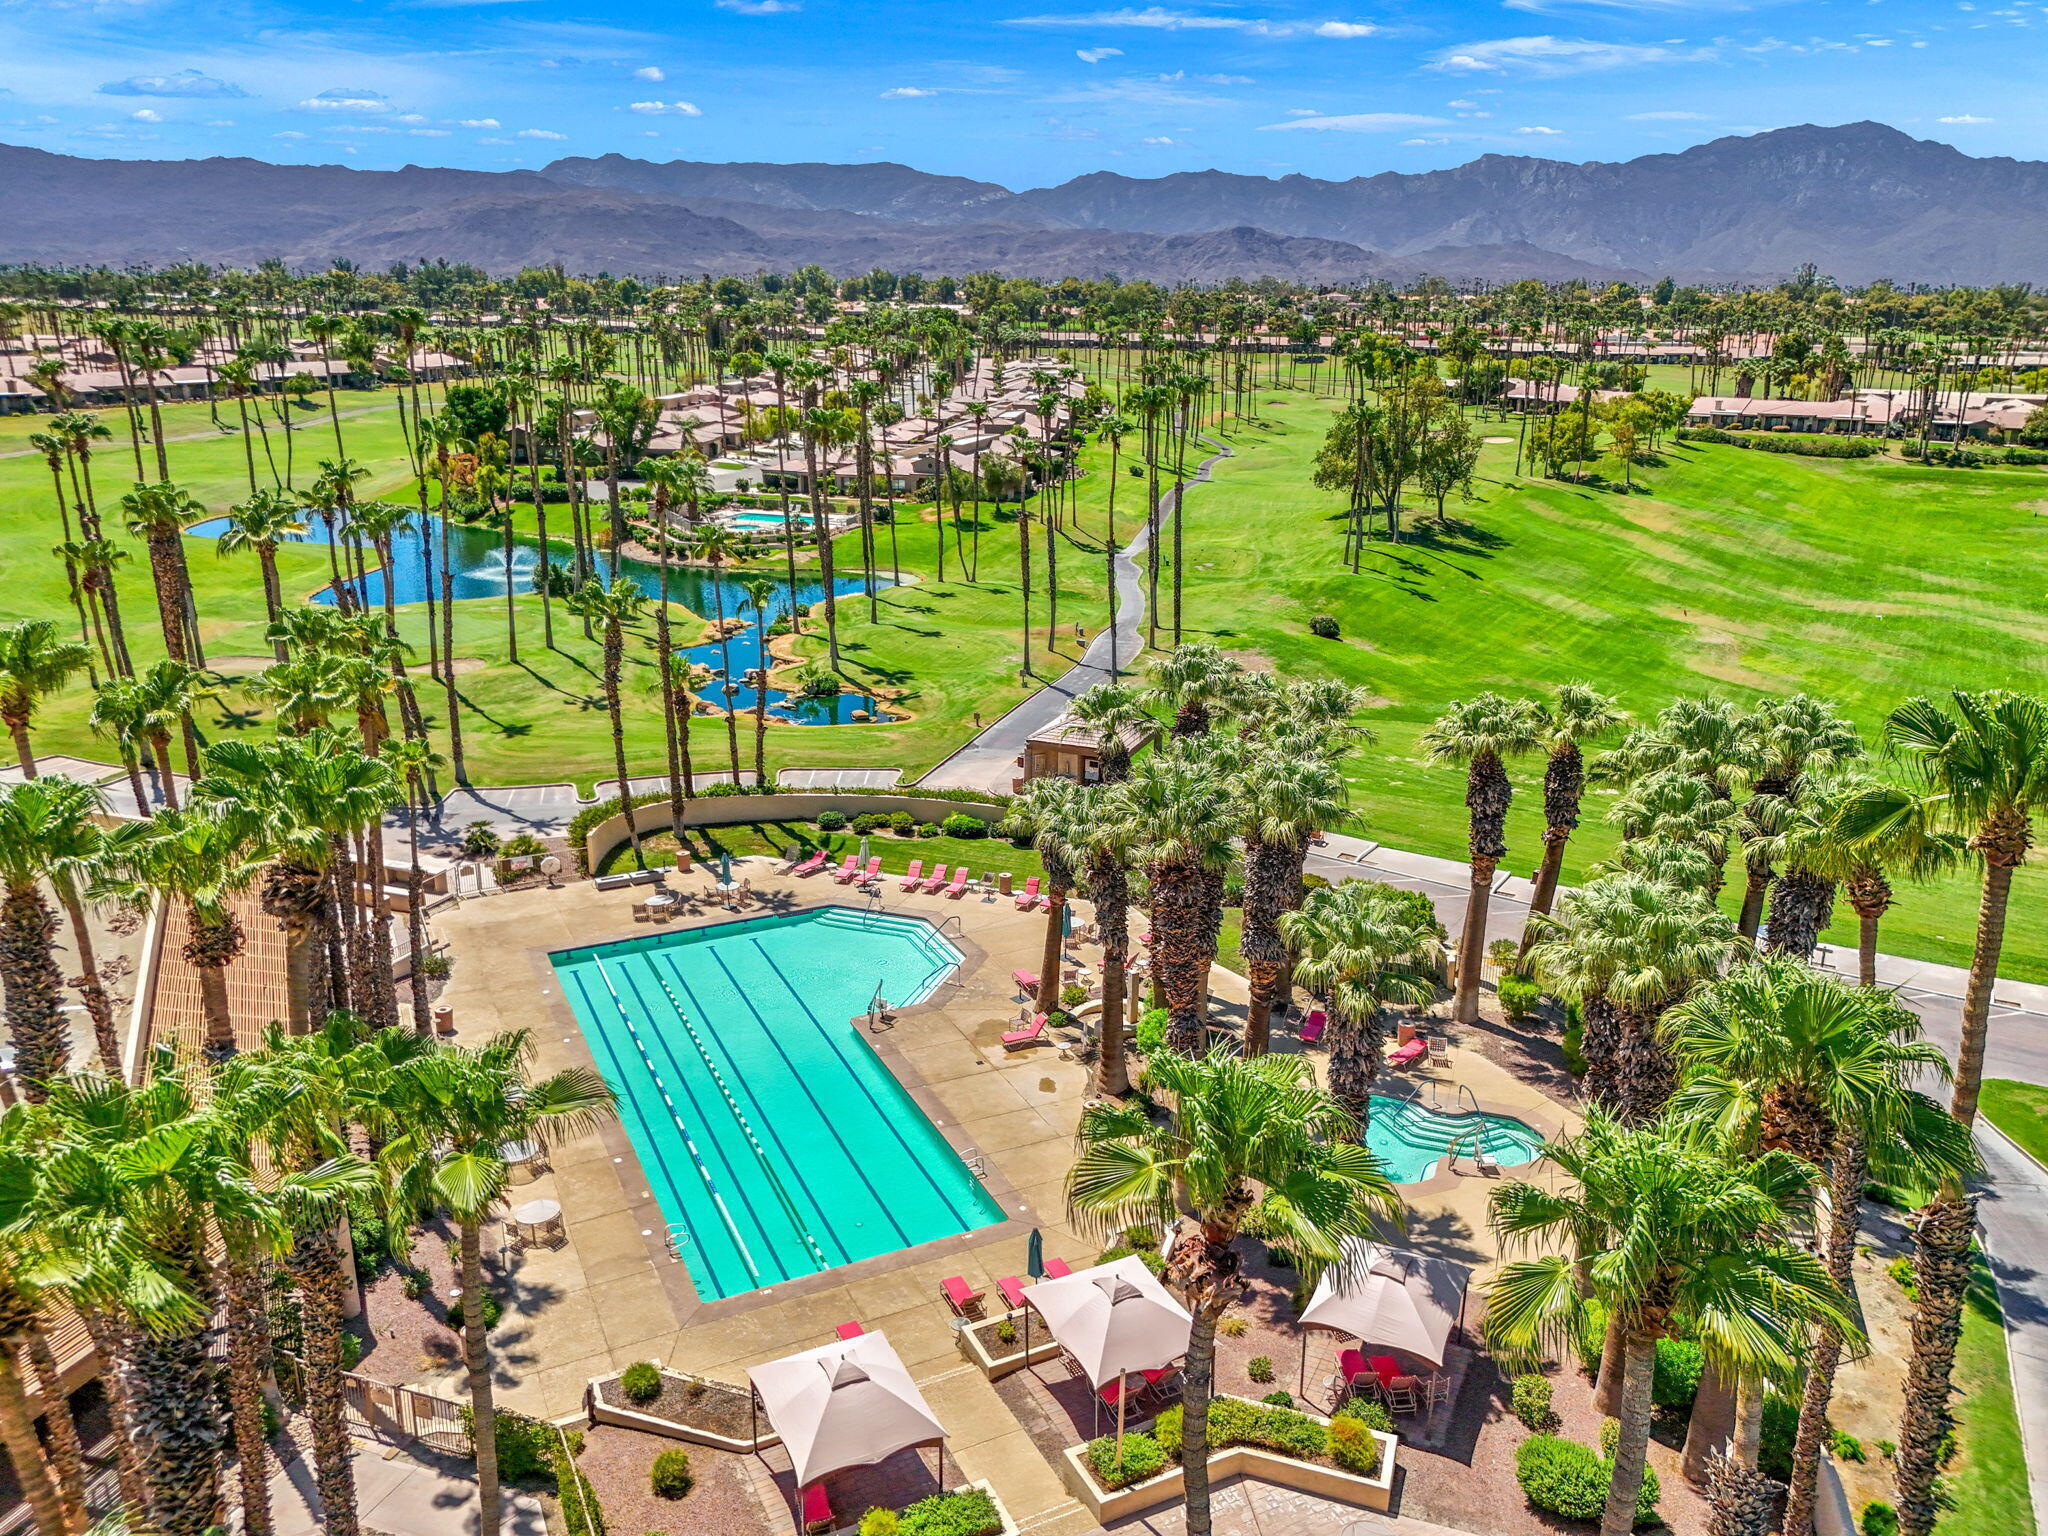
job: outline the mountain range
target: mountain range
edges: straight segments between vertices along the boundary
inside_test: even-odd
[[[1040,278],[1117,276],[1180,284],[1265,275],[1327,285],[1435,274],[1455,280],[1656,278],[1732,283],[1773,281],[1809,261],[1842,281],[2048,282],[2048,163],[1969,155],[1875,122],[1785,128],[1609,164],[1489,154],[1450,169],[1329,180],[1198,171],[1142,179],[1104,171],[1025,191],[895,164],[650,162],[617,155],[558,159],[536,172],[280,165],[240,157],[168,162],[86,159],[0,144],[0,262],[88,263],[251,262],[273,256],[299,267],[345,256],[365,265],[434,258],[467,261],[500,273],[554,261],[573,271],[691,277],[818,264],[840,275],[880,267],[931,273],[988,270]]]

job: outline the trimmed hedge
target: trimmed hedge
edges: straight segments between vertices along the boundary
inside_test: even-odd
[[[628,1400],[636,1404],[652,1402],[661,1395],[663,1383],[658,1368],[650,1362],[642,1361],[629,1365],[622,1373],[620,1379],[621,1390]]]
[[[1598,1522],[1603,1512],[1612,1478],[1609,1462],[1587,1446],[1555,1435],[1533,1435],[1517,1449],[1517,1480],[1531,1506],[1573,1520]],[[1637,1498],[1635,1524],[1639,1527],[1657,1522],[1656,1504],[1661,1489],[1655,1471],[1646,1466]]]
[[[985,1536],[1001,1529],[1001,1517],[990,1495],[982,1489],[968,1489],[964,1491],[932,1495],[910,1506],[901,1513],[899,1529],[903,1536]]]
[[[1746,432],[1733,432],[1718,428],[1679,428],[1674,435],[1678,441],[1719,444],[1773,453],[1830,458],[1861,459],[1885,452],[1886,443],[1875,439],[1805,435],[1770,435]]]
[[[1147,1479],[1161,1471],[1167,1460],[1166,1452],[1150,1434],[1128,1433],[1123,1437],[1120,1463],[1116,1436],[1102,1435],[1088,1444],[1086,1454],[1092,1474],[1103,1488],[1113,1490]]]

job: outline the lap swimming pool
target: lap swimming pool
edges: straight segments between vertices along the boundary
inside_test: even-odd
[[[927,998],[962,959],[954,947],[922,920],[831,907],[558,952],[550,958],[603,1071],[618,1093],[621,1117],[701,1298],[724,1298],[1002,1221],[1003,1211],[849,1022],[878,994],[897,1009]]]

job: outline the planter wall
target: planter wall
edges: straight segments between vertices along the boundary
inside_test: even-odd
[[[1023,1312],[1010,1312],[1002,1315],[1018,1325],[1019,1338],[1012,1344],[1003,1344],[994,1337],[994,1326],[1001,1317],[959,1331],[957,1337],[963,1355],[992,1382],[1033,1364],[1056,1358],[1061,1348],[1039,1321],[1033,1323],[1029,1355],[1024,1352]]]
[[[616,1382],[622,1372],[590,1379],[586,1388],[586,1402],[590,1421],[594,1424],[608,1424],[740,1454],[749,1454],[780,1443],[779,1436],[762,1419],[760,1435],[752,1440],[722,1436],[628,1407],[607,1403],[600,1389],[603,1385]],[[664,1379],[685,1383],[694,1379],[686,1374],[659,1368]]]
[[[891,814],[906,810],[920,822],[942,822],[947,815],[965,813],[995,823],[1005,819],[1007,808],[993,804],[925,798],[917,796],[824,792],[787,791],[765,794],[700,797],[684,802],[683,825],[692,826],[759,821],[812,821],[821,810],[840,809],[850,817],[867,813]],[[588,867],[594,871],[628,837],[622,812],[600,822],[584,837]],[[670,802],[665,799],[634,808],[644,836],[667,830],[670,825]]]
[[[1012,1515],[990,1482],[985,1479],[977,1479],[944,1490],[950,1493],[959,1493],[975,1490],[981,1491],[988,1495],[996,1510],[1002,1523],[993,1536],[1018,1536],[1018,1527]],[[839,1527],[823,1536],[842,1536],[846,1533],[859,1531],[859,1520]]]

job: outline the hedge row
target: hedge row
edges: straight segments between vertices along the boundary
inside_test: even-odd
[[[1838,438],[1818,436],[1781,436],[1729,431],[1710,428],[1679,428],[1674,435],[1679,441],[1719,444],[1773,453],[1830,458],[1861,459],[1885,452],[1886,445],[1880,440],[1861,438]]]

